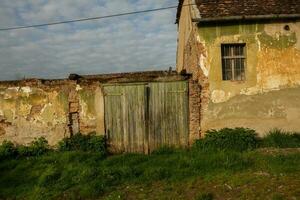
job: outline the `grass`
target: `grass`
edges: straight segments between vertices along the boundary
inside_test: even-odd
[[[300,135],[299,133],[295,133],[284,131],[280,129],[272,129],[263,139],[261,145],[262,147],[266,147],[285,148],[300,148]]]
[[[224,182],[228,182],[232,187],[236,187],[262,180],[255,180],[255,173],[267,174],[271,177],[291,177],[296,175],[300,176],[300,156],[298,153],[271,155],[258,153],[254,151],[250,152],[224,152],[220,151],[212,152],[205,152],[194,150],[177,150],[172,152],[168,151],[162,151],[159,153],[148,156],[144,155],[130,154],[113,156],[105,158],[100,154],[96,153],[76,151],[72,152],[53,152],[37,157],[33,157],[5,160],[0,163],[0,199],[97,199],[101,198],[112,199],[125,198],[140,199],[145,199],[147,195],[158,195],[156,199],[161,199],[166,194],[185,198],[188,194],[193,199],[212,199],[217,191],[211,191],[210,187],[199,188],[204,191],[191,193],[183,189],[188,185],[197,186],[198,181],[204,182],[208,186],[212,184],[222,184],[224,187]]]
[[[253,130],[241,128],[233,129],[211,130],[204,139],[199,140],[189,149],[176,149],[168,147],[164,147],[155,151],[151,155],[129,154],[107,156],[105,137],[93,135],[86,136],[77,134],[60,142],[56,150],[50,149],[46,140],[42,138],[38,139],[27,146],[17,146],[9,142],[4,142],[0,147],[0,199],[148,199],[192,199],[201,200],[224,199],[297,199],[300,195],[300,182],[299,178],[300,172],[300,149],[279,149],[287,147],[300,147],[299,134],[293,134],[274,129],[264,139],[259,139]],[[259,147],[273,147],[269,148],[257,149]]]

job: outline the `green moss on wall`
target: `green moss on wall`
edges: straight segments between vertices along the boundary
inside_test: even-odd
[[[4,112],[4,118],[5,118],[7,122],[13,122],[14,118],[14,114],[12,110],[11,110],[5,109],[7,110],[4,110],[3,114]]]
[[[55,117],[55,112],[56,114],[55,109],[52,105],[46,105],[43,109],[43,113],[42,111],[41,116],[44,122],[49,123],[53,123],[53,121]]]
[[[61,91],[61,93],[60,91],[57,97],[57,101],[62,105],[65,112],[67,113],[69,109],[68,95],[64,92]]]
[[[279,49],[286,48],[293,46],[297,43],[296,33],[293,33],[289,35],[280,35],[276,38],[277,37],[273,37],[265,33],[263,33],[258,36],[258,37],[262,44],[266,46],[271,48],[275,48]]]
[[[205,42],[210,44],[214,42],[218,35],[217,36],[217,31],[216,27],[209,26],[207,27],[201,27],[197,30],[199,30],[199,34],[201,38],[203,38]]]
[[[227,25],[221,25],[211,26],[213,25],[207,26],[203,26],[199,27],[199,34],[202,39],[207,43],[209,44],[213,44],[217,38],[225,36],[229,36],[240,35],[240,37],[245,37],[243,38],[251,39],[251,41],[255,41],[255,33],[263,31],[264,27],[264,25],[260,24],[229,24],[231,25],[225,24]]]
[[[86,103],[87,107],[87,112],[88,112],[87,114],[95,115],[96,114],[95,107],[95,92],[93,91],[85,90],[81,90],[79,93],[80,99]]]
[[[28,103],[32,105],[40,105],[42,101],[43,102],[46,98],[47,100],[47,96],[44,94],[36,93],[34,93],[30,95],[27,99],[28,99]]]
[[[259,24],[233,24],[229,25],[227,24],[223,25],[209,26],[203,26],[199,27],[199,35],[205,42],[208,46],[213,45],[217,39],[226,36],[238,36],[239,40],[249,43],[255,43],[257,38],[259,39],[261,43],[267,47],[272,48],[287,48],[292,46],[296,44],[297,40],[296,33],[294,33],[287,35],[282,35],[274,36],[268,35],[264,30],[266,25],[257,23]],[[227,42],[232,42],[231,40]]]
[[[225,25],[227,26],[218,27],[219,33],[218,35],[219,37],[222,36],[235,35],[240,34],[240,26],[238,25]]]

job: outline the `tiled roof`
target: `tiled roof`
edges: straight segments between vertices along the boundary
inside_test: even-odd
[[[300,14],[300,0],[196,0],[197,6],[200,12],[201,18],[227,17],[234,16],[240,16],[263,15],[286,14]]]
[[[300,14],[300,0],[195,0],[197,6],[199,10],[201,19],[212,18],[216,18],[240,16],[252,16],[275,15],[285,15]],[[177,15],[177,22],[179,20],[183,2],[183,0],[179,0]]]

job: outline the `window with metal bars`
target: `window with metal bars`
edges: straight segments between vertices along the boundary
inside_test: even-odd
[[[245,80],[245,61],[246,59],[245,54],[245,50],[246,44],[223,44],[221,45],[222,57],[222,74],[223,80],[226,80],[241,81]]]

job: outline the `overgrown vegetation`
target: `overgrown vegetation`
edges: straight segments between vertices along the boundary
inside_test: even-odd
[[[295,133],[289,132],[278,129],[274,129],[268,132],[265,137],[259,138],[255,130],[244,128],[237,128],[233,129],[229,128],[225,128],[220,130],[210,130],[206,133],[205,137],[195,142],[194,147],[200,149],[208,151],[213,151],[217,150],[226,151],[244,151],[251,150],[262,147],[287,148],[295,148],[300,147],[300,133]]]
[[[256,132],[254,130],[242,128],[237,128],[233,129],[227,128],[223,128],[225,129],[217,130],[211,130],[206,133],[205,138],[201,139],[197,141],[196,142],[194,146],[195,148],[199,148],[203,150],[220,150],[239,151],[252,150],[258,147],[258,140]]]
[[[94,134],[84,135],[80,134],[76,134],[68,138],[63,139],[58,145],[57,149],[51,149],[46,139],[42,137],[36,139],[28,145],[16,145],[9,141],[4,141],[0,147],[0,159],[20,158],[27,157],[34,157],[43,155],[49,153],[53,151],[63,152],[68,151],[75,151],[92,152],[96,153],[101,156],[105,156],[107,154],[105,137],[101,136],[97,136]]]
[[[262,143],[261,146],[264,147],[286,148],[293,148],[300,147],[300,134],[298,133],[293,133],[285,131],[278,129],[273,129],[262,139]]]
[[[9,141],[4,141],[0,147],[0,160],[14,158],[26,157],[31,156],[40,156],[50,151],[51,151],[47,141],[44,137],[36,139],[27,146],[21,145],[16,145]]]
[[[45,138],[41,137],[32,142],[29,146],[25,146],[21,145],[16,147],[17,154],[22,157],[25,156],[39,156],[44,154],[50,151],[50,146],[49,148],[48,142]]]
[[[104,156],[107,154],[105,137],[101,136],[98,136],[94,134],[84,135],[78,133],[78,134],[73,135],[72,137],[63,139],[58,145],[58,150],[61,151],[82,151],[93,152],[97,152],[103,155]]]
[[[128,154],[105,157],[106,151],[105,138],[92,135],[88,136],[76,135],[61,142],[56,150],[50,151],[47,142],[43,139],[36,140],[21,153],[20,146],[16,146],[9,142],[4,142],[0,149],[1,158],[4,159],[0,163],[0,199],[97,199],[101,197],[109,199],[170,199],[180,197],[184,199],[200,199],[204,200],[217,199],[222,199],[225,191],[233,193],[237,199],[243,199],[243,192],[234,190],[247,184],[247,188],[257,183],[259,188],[263,186],[277,187],[271,190],[276,191],[280,185],[291,185],[296,188],[286,193],[292,198],[300,194],[300,186],[294,177],[298,177],[300,173],[300,154],[296,152],[287,154],[264,154],[257,151],[248,151],[258,147],[261,143],[253,130],[239,128],[237,129],[223,129],[219,131],[210,131],[207,138],[199,141],[190,149],[185,150],[166,147],[157,150],[150,155]],[[267,192],[269,188],[260,191],[255,189],[253,194],[256,199],[258,194],[263,198],[268,194],[270,198],[282,195],[279,193]],[[248,200],[250,194],[246,193],[244,198]],[[8,159],[14,157],[18,159]]]
[[[5,159],[11,158],[16,156],[17,154],[16,148],[15,147],[13,143],[9,141],[7,141],[5,140],[0,147],[0,160]]]

